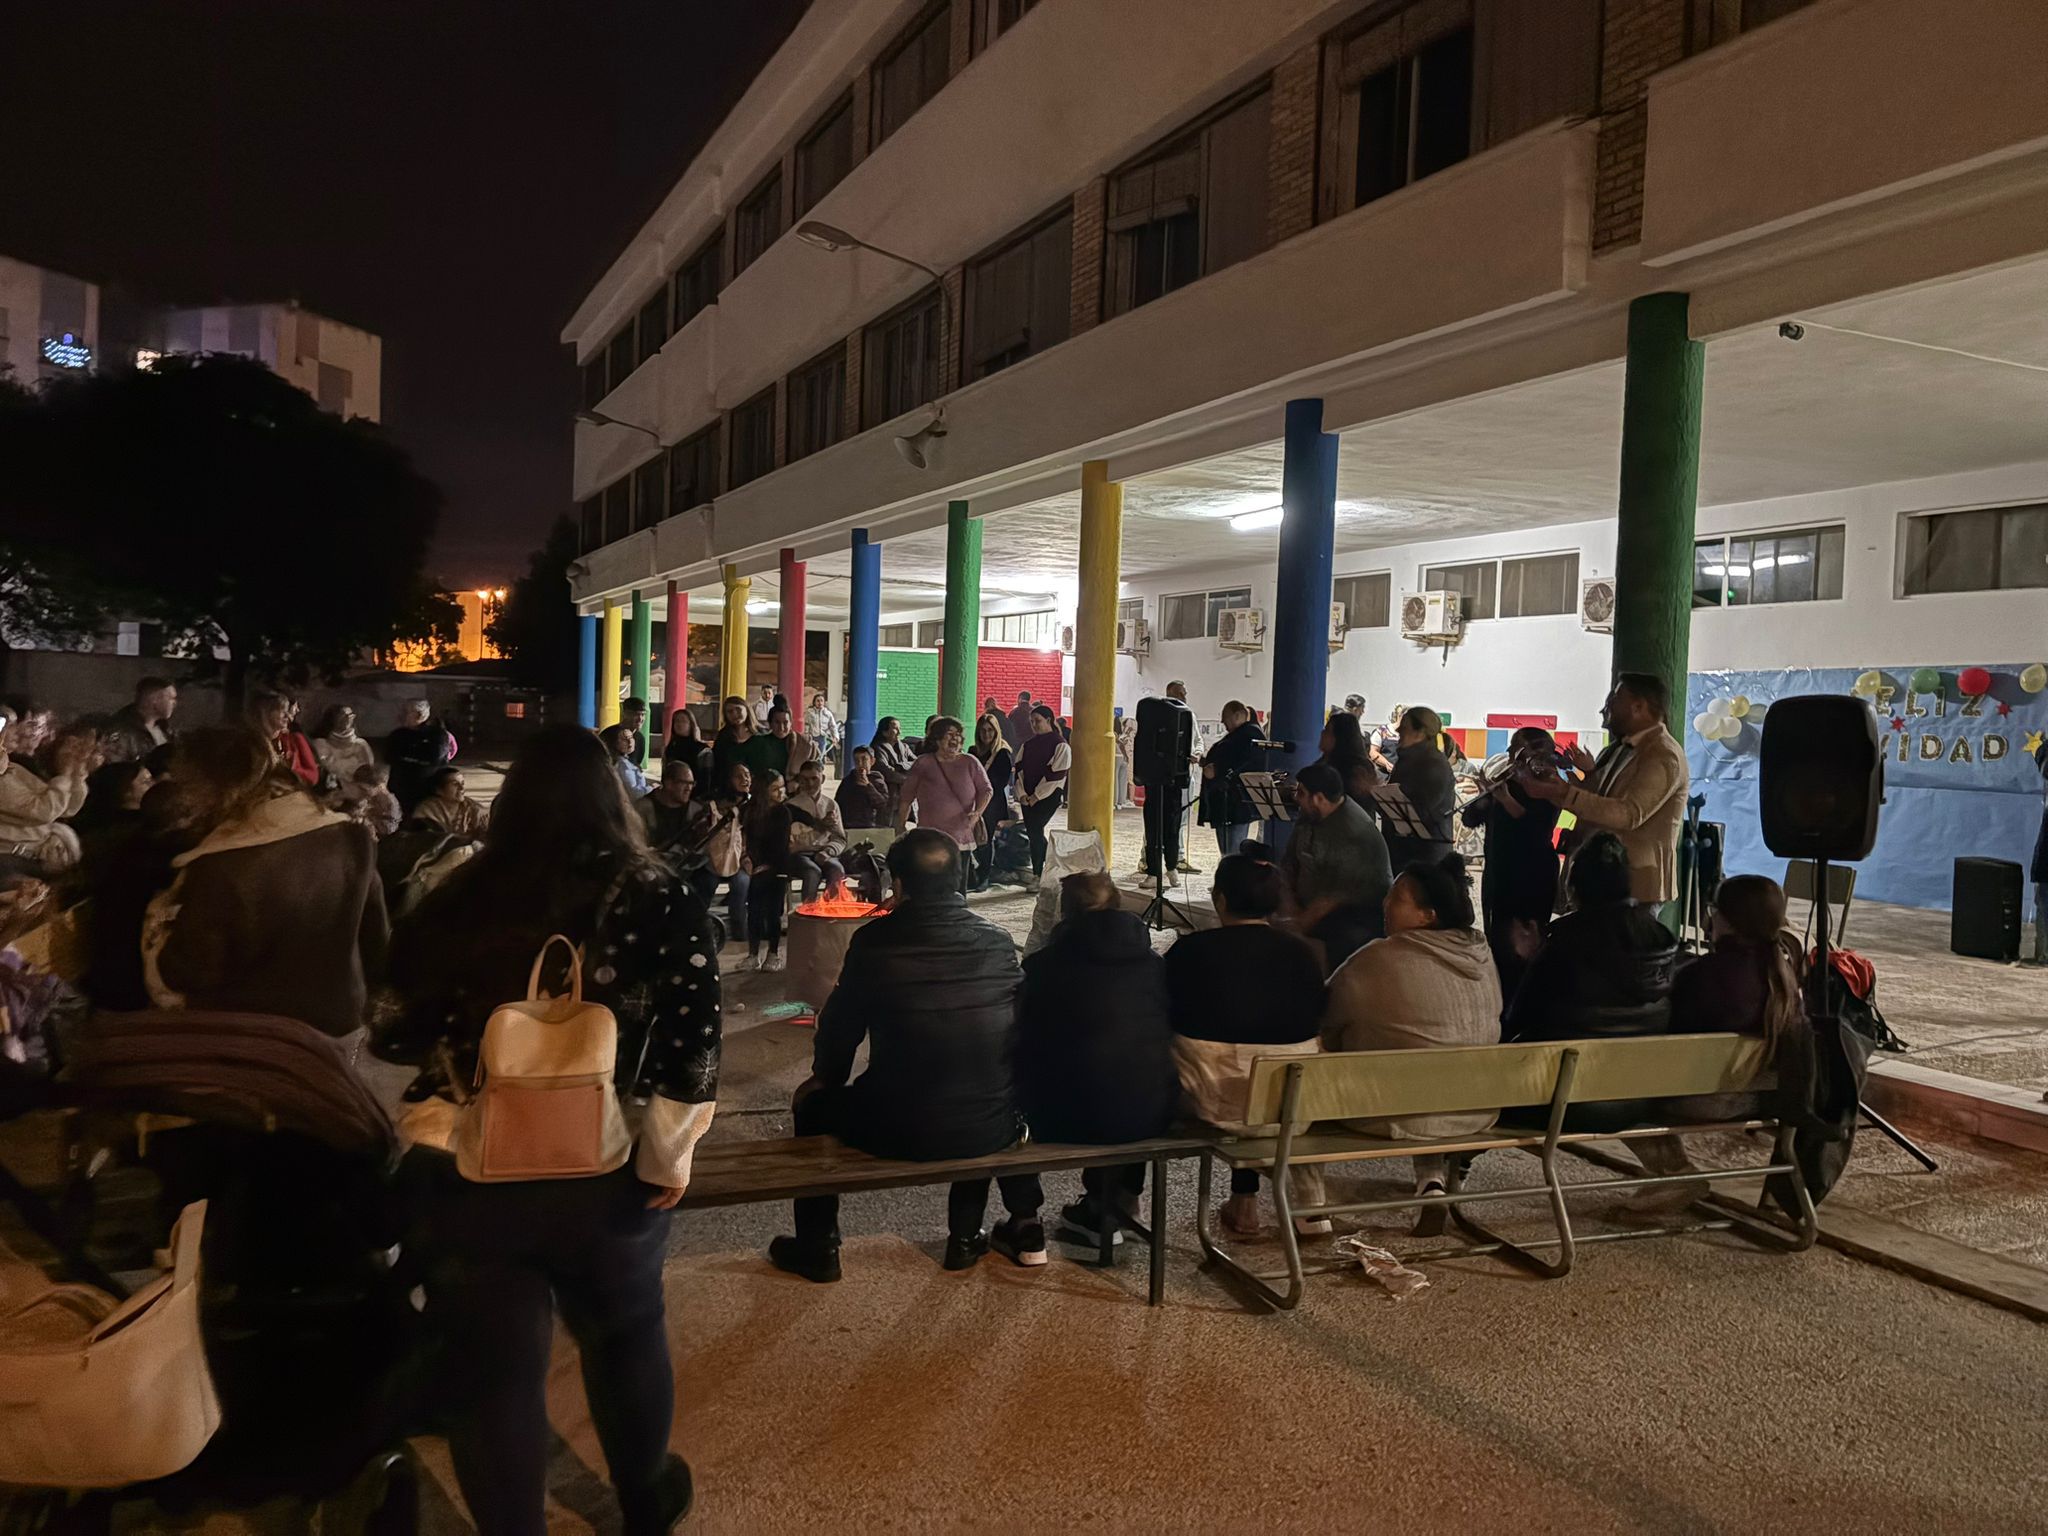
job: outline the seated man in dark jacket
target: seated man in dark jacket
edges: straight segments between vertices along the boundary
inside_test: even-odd
[[[1020,972],[1014,942],[1006,932],[968,909],[960,893],[959,850],[948,835],[920,827],[891,847],[888,863],[898,897],[896,909],[861,929],[849,943],[839,981],[817,1020],[812,1077],[798,1089],[792,1106],[797,1135],[829,1134],[876,1156],[930,1161],[987,1155],[1015,1143],[1022,1128],[1014,1103],[1010,1064]],[[768,1256],[777,1267],[820,1283],[841,1277],[836,1195],[794,1201],[795,1236],[774,1238]],[[1045,1263],[1040,1183],[1034,1174],[1000,1180],[1007,1218],[994,1236],[995,1246],[1022,1265]],[[952,1185],[946,1269],[969,1269],[993,1241],[982,1229],[989,1180],[976,1177]],[[868,1070],[850,1084],[847,1080],[863,1039],[869,1045]]]
[[[1504,1041],[1545,1041],[1668,1033],[1670,1002],[1677,947],[1675,937],[1658,919],[1655,908],[1631,900],[1627,850],[1612,832],[1599,832],[1584,844],[1567,875],[1575,910],[1555,919],[1547,939],[1530,963],[1504,1018]]]
[[[1117,1143],[1140,1140],[1164,1133],[1178,1095],[1164,967],[1141,918],[1120,908],[1117,889],[1106,872],[1066,876],[1061,885],[1061,922],[1044,947],[1024,960],[1015,1055],[1016,1086],[1020,1103],[1034,1139],[1046,1142]],[[1083,1171],[1085,1200],[1062,1211],[1062,1218],[1084,1242],[1095,1242],[1106,1207],[1126,1214],[1144,1185],[1143,1162]]]

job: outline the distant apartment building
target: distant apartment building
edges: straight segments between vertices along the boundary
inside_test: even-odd
[[[0,255],[0,372],[20,384],[31,385],[44,378],[91,366],[97,359],[101,296],[97,284]]]

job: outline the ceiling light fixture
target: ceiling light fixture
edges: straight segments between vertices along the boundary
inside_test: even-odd
[[[1241,533],[1251,533],[1279,527],[1283,520],[1284,510],[1280,504],[1232,516],[1229,520],[1229,525],[1235,531]]]

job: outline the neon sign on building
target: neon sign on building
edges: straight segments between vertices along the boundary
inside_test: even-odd
[[[41,343],[41,353],[44,361],[53,366],[70,369],[83,369],[90,366],[92,359],[92,349],[78,340],[74,333],[66,332],[59,337],[44,337]]]

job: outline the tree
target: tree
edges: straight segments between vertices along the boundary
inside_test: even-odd
[[[337,677],[363,649],[385,646],[420,617],[424,558],[438,518],[441,494],[372,423],[333,416],[260,363],[228,355],[168,356],[148,371],[111,371],[51,385],[34,407],[0,412],[0,552],[59,591],[87,594],[104,606],[193,639],[200,673],[222,670],[230,706],[238,705],[250,679],[301,683],[314,676]]]
[[[567,569],[578,556],[576,525],[566,515],[555,523],[542,547],[533,553],[527,573],[516,580],[485,631],[488,639],[513,662],[514,677],[521,683],[556,695],[572,691],[577,686],[580,640]]]
[[[464,614],[460,602],[437,583],[422,581],[410,610],[394,627],[392,639],[395,643],[417,645],[423,648],[429,657],[429,665],[441,665],[448,661],[461,659],[459,648]]]

